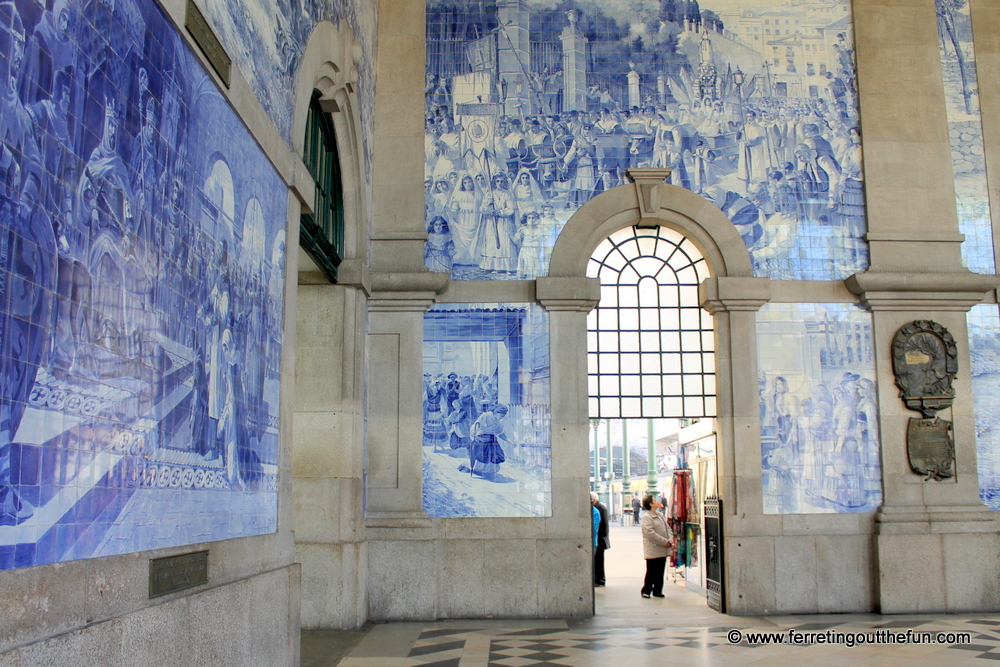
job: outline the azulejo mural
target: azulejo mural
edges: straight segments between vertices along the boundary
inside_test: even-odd
[[[548,317],[539,304],[488,304],[439,304],[429,310],[424,319],[423,471],[423,508],[431,517],[534,517],[551,515],[551,433]]]
[[[343,20],[350,26],[362,50],[357,63],[359,78],[357,83],[361,109],[366,175],[370,182],[371,172],[371,138],[374,127],[374,101],[375,97],[374,52],[377,29],[377,2],[364,0],[212,0],[197,3],[213,26],[237,69],[247,78],[256,96],[286,142],[291,142],[294,94],[299,65],[311,32],[319,21],[327,20],[336,24]]]
[[[936,0],[936,6],[953,167],[960,230],[966,237],[962,250],[964,263],[972,271],[980,273],[993,273],[995,269],[994,250],[987,184],[976,66],[970,10],[967,0]]]
[[[1000,392],[1000,313],[996,304],[980,304],[972,308],[967,316],[975,425],[981,500],[992,510],[1000,510],[1000,409],[995,398]]]
[[[798,4],[733,0],[664,0],[655,3],[624,0],[493,0],[471,3],[427,0],[426,171],[427,267],[459,279],[530,279],[546,273],[552,245],[568,218],[593,196],[623,183],[629,167],[669,167],[673,184],[693,190],[715,203],[737,226],[751,254],[756,275],[780,279],[840,280],[866,267],[865,224],[850,3],[842,0]]]
[[[0,570],[271,532],[276,528],[279,377],[284,279],[286,187],[154,1],[58,0],[50,9],[33,2],[0,2],[0,376]]]
[[[856,304],[766,304],[757,315],[757,328],[764,513],[771,514],[873,512],[881,504],[881,477],[871,314]]]

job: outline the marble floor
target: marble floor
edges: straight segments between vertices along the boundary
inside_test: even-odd
[[[672,665],[939,665],[1000,664],[1000,614],[910,615],[847,614],[788,616],[735,617],[715,612],[706,606],[703,597],[676,583],[667,583],[663,599],[642,599],[639,594],[643,567],[638,527],[612,527],[612,549],[607,552],[607,586],[595,589],[595,616],[585,619],[519,620],[463,620],[375,624],[338,649],[315,633],[303,633],[302,665],[309,667],[599,667],[636,667]],[[903,643],[914,637],[923,638],[923,643]],[[790,632],[802,633],[790,643]]]

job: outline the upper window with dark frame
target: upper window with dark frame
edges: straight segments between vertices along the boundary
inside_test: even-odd
[[[314,89],[309,106],[305,132],[304,161],[315,183],[315,198],[312,213],[302,213],[300,224],[300,244],[309,254],[331,282],[337,282],[337,269],[342,260],[344,252],[344,206],[340,164],[334,127],[329,114],[323,110],[320,101],[321,93]]]

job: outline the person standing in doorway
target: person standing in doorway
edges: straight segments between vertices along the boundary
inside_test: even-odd
[[[646,572],[641,594],[643,598],[655,597],[662,598],[666,561],[672,547],[667,526],[662,516],[658,511],[662,506],[657,498],[650,494],[643,497],[642,507],[645,511],[642,517],[641,524],[644,557],[646,564]]]
[[[591,492],[591,500],[592,506],[599,512],[599,524],[595,535],[596,541],[594,555],[594,586],[598,587],[605,586],[606,582],[604,560],[604,551],[610,548],[609,529],[609,522],[608,511],[605,505],[600,501],[597,493]]]
[[[592,553],[596,554],[598,543],[598,533],[600,525],[600,513],[596,507],[591,503],[592,529]]]

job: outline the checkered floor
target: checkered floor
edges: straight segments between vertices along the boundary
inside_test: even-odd
[[[341,663],[341,667],[565,667],[618,666],[629,667],[706,664],[719,665],[763,664],[772,665],[936,665],[997,664],[1000,659],[1000,616],[971,615],[884,617],[870,615],[821,617],[830,622],[817,622],[816,617],[736,618],[742,632],[786,632],[791,629],[806,633],[850,633],[879,631],[969,633],[972,643],[866,644],[850,647],[839,644],[805,644],[789,645],[730,643],[728,633],[735,627],[669,628],[626,627],[598,627],[592,621],[576,622],[556,621],[516,622],[488,621],[442,622],[431,624],[388,624],[375,627],[367,638]]]

